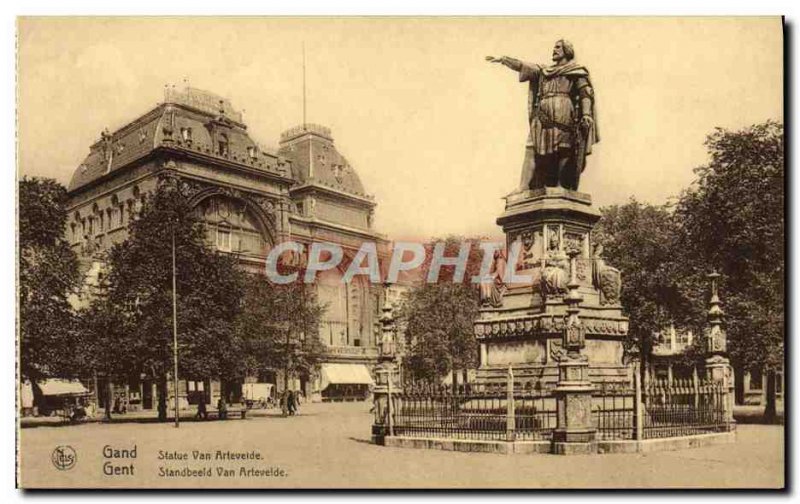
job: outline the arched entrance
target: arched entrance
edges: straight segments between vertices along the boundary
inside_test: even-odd
[[[256,204],[246,199],[219,192],[209,192],[196,199],[195,211],[206,224],[207,239],[211,245],[221,252],[233,253],[245,257],[264,258],[274,242],[272,228],[268,218]]]

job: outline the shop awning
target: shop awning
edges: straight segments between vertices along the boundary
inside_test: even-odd
[[[328,363],[322,364],[321,383],[321,389],[325,389],[328,385],[335,384],[354,384],[373,385],[374,381],[365,365],[357,364],[339,364]]]
[[[77,380],[53,379],[49,379],[36,382],[44,396],[71,395],[85,395],[89,393],[87,389]]]

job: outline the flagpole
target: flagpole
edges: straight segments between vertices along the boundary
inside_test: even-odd
[[[173,225],[172,234],[172,281],[173,327],[173,350],[174,370],[173,374],[174,384],[175,423],[175,427],[179,428],[179,407],[178,384],[178,350],[177,327],[177,307],[176,284],[176,259],[175,236],[175,230]]]

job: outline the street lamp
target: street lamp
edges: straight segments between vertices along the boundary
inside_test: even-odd
[[[177,429],[180,423],[179,414],[178,378],[178,348],[177,325],[177,314],[176,275],[176,256],[175,233],[175,225],[172,229],[172,289],[173,333],[173,359],[174,369],[173,373],[174,383],[175,425]]]

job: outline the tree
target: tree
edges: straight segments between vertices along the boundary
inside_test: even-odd
[[[672,324],[685,330],[686,311],[692,309],[690,302],[680,290],[676,270],[684,265],[675,262],[675,248],[678,230],[674,217],[669,207],[642,203],[633,198],[625,205],[613,205],[601,209],[602,216],[593,233],[596,242],[603,245],[606,261],[622,271],[621,304],[630,320],[628,337],[625,343],[626,350],[630,353],[638,354],[643,363],[649,360],[656,335]]]
[[[56,181],[49,179],[23,177],[19,184],[19,320],[20,342],[20,373],[23,378],[34,380],[48,376],[69,376],[75,373],[74,353],[71,340],[75,326],[74,313],[68,301],[69,295],[76,292],[80,284],[80,277],[77,258],[64,237],[66,225],[66,189]]]
[[[116,310],[102,292],[106,289],[104,281],[98,290],[100,294],[93,298],[89,305],[78,311],[76,318],[78,328],[74,333],[73,345],[78,359],[77,366],[87,375],[110,377],[134,375],[140,373],[135,367],[136,358],[135,347],[126,344],[126,334],[130,330],[129,322],[120,311]],[[111,420],[112,393],[106,394],[105,413],[107,419]],[[113,385],[109,379],[108,389]]]
[[[775,418],[775,389],[776,371],[783,367],[784,347],[784,288],[785,268],[784,245],[784,154],[783,124],[772,120],[735,131],[718,128],[706,139],[710,162],[696,169],[697,182],[682,194],[676,208],[676,216],[680,226],[680,240],[677,247],[694,267],[688,270],[684,280],[684,290],[697,299],[707,300],[707,289],[700,288],[703,274],[714,268],[721,273],[721,293],[725,307],[730,355],[736,367],[743,370],[765,369],[767,373],[767,401],[764,415],[769,421]]]
[[[302,281],[303,273],[299,273],[297,282],[281,285],[271,283],[264,277],[252,275],[245,287],[241,312],[236,321],[236,333],[242,344],[246,361],[247,374],[255,375],[265,371],[283,371],[285,382],[289,376],[310,375],[319,363],[324,350],[319,334],[319,326],[324,307],[319,305],[314,291]]]
[[[465,371],[477,365],[478,345],[474,335],[473,323],[477,317],[479,308],[479,287],[469,282],[472,276],[478,275],[481,262],[481,251],[477,244],[481,240],[450,236],[443,240],[445,256],[450,257],[457,256],[462,243],[471,243],[465,277],[461,282],[453,283],[453,266],[443,267],[435,283],[428,283],[424,281],[407,292],[400,311],[400,317],[404,325],[407,353],[403,361],[410,375],[416,379],[433,381],[460,369]],[[426,280],[430,267],[432,254],[436,241],[426,243],[427,259],[421,270]]]
[[[244,274],[237,266],[235,258],[212,250],[208,245],[205,226],[171,179],[165,179],[152,194],[147,195],[139,215],[130,225],[128,239],[114,246],[108,253],[108,272],[105,300],[99,309],[107,311],[101,320],[113,320],[113,312],[121,318],[115,345],[121,352],[113,352],[104,357],[112,361],[103,367],[118,374],[146,374],[159,380],[159,411],[162,421],[166,418],[166,383],[173,366],[173,320],[172,255],[174,238],[177,278],[177,323],[179,346],[179,377],[199,379],[216,376],[228,381],[242,377],[242,345],[235,333],[234,322],[240,311],[243,292]],[[102,333],[105,329],[102,325],[94,336],[95,344],[111,344]]]

